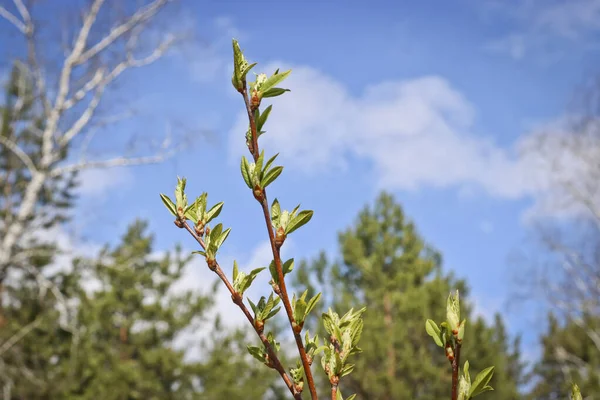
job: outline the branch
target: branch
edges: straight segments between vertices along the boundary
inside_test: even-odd
[[[219,264],[215,261],[216,266],[214,271],[225,285],[230,293],[233,301],[242,311],[267,350],[269,356],[269,360],[272,362],[273,368],[277,370],[295,399],[302,400],[301,392],[296,392],[293,384],[267,338],[264,334],[258,330],[254,323],[254,319],[249,311],[243,302],[243,298],[237,293],[222,270]],[[207,249],[203,240],[188,223],[187,221],[182,222],[182,227],[185,228],[200,245],[203,249]]]
[[[59,140],[59,146],[66,146],[73,138],[79,134],[84,127],[88,124],[101,100],[105,87],[125,71],[129,68],[137,68],[145,66],[152,63],[162,57],[175,41],[174,35],[168,35],[166,39],[146,57],[140,59],[136,59],[128,52],[126,60],[116,65],[109,74],[105,75],[105,70],[99,68],[94,75],[95,76],[70,98],[64,102],[63,110],[67,110],[84,98],[90,91],[95,89],[95,93],[90,102],[85,110],[73,125],[72,125]]]
[[[13,335],[3,343],[0,347],[0,356],[1,356],[19,341],[40,324],[42,320],[41,316],[39,316],[31,322],[22,327]]]
[[[282,267],[282,263],[279,249],[275,243],[275,235],[271,220],[266,190],[263,187],[261,206],[268,233],[274,261],[278,276],[280,293],[279,295],[282,300],[295,340],[305,373],[312,400],[317,400],[318,397],[309,359],[304,346],[301,334],[294,329],[295,322],[294,320],[293,311],[287,290]],[[250,151],[256,163],[260,153],[258,145],[258,137],[254,112],[252,111],[246,87],[242,92],[249,120],[252,139]]]
[[[15,26],[21,33],[26,34],[27,32],[27,28],[25,24],[21,21],[13,14],[8,11],[5,7],[1,6],[0,7],[0,16],[4,18],[9,22]],[[20,2],[19,0],[15,0],[15,4]]]
[[[0,136],[0,143],[4,145],[7,148],[20,159],[30,172],[32,175],[38,172],[36,167],[34,163],[30,157],[15,143],[9,139],[3,136]]]
[[[75,65],[79,65],[84,63],[105,49],[123,35],[136,27],[136,26],[145,22],[152,18],[169,0],[156,0],[145,7],[139,9],[132,17],[122,24],[112,29],[108,35],[78,57],[77,57]]]
[[[119,157],[111,159],[99,161],[94,161],[78,163],[64,166],[53,169],[50,175],[51,177],[55,177],[72,172],[90,169],[105,168],[109,168],[123,166],[142,165],[158,163],[163,161],[171,156],[176,151],[171,151],[164,154],[160,154],[152,156],[138,157],[133,157],[129,158],[125,157]]]
[[[451,362],[452,368],[452,400],[457,400],[458,398],[459,381],[460,361],[460,356],[461,344],[457,342],[454,352],[454,357]]]

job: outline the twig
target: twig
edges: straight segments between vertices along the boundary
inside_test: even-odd
[[[243,302],[242,298],[235,290],[218,263],[215,262],[216,266],[214,271],[225,285],[230,293],[232,297],[233,302],[240,308],[266,348],[269,356],[269,361],[271,361],[274,369],[276,369],[282,378],[295,399],[302,400],[301,393],[296,391],[292,382],[272,347],[266,336],[257,329],[254,323],[254,319],[248,309]],[[203,240],[185,220],[182,225],[200,245],[203,249],[207,249]]]
[[[331,389],[331,400],[336,400],[337,398],[337,393],[338,385],[336,384],[332,384]]]
[[[0,356],[2,355],[13,346],[20,340],[39,325],[43,319],[39,316],[31,322],[26,325],[22,327],[13,335],[3,343],[0,347]]]
[[[34,163],[30,157],[15,143],[4,136],[0,136],[0,144],[4,145],[8,149],[20,159],[30,172],[32,175],[38,172],[36,167]]]
[[[263,187],[261,204],[269,238],[269,239],[278,276],[280,292],[279,296],[282,300],[290,325],[292,329],[305,374],[312,400],[317,400],[318,397],[314,380],[311,369],[311,365],[304,346],[301,334],[295,331],[293,327],[295,323],[291,304],[287,290],[282,267],[282,263],[279,249],[275,242],[275,235],[271,220],[266,190]],[[252,141],[250,150],[254,160],[256,162],[260,155],[258,143],[258,137],[254,113],[251,107],[246,86],[242,92],[250,124]]]
[[[8,11],[5,7],[1,6],[0,7],[0,16],[4,18],[9,22],[13,24],[16,28],[24,34],[26,34],[27,30],[27,28],[25,24],[21,21],[13,14]]]
[[[459,379],[460,361],[460,356],[461,344],[457,342],[454,352],[454,357],[451,362],[452,368],[452,400],[458,400]]]

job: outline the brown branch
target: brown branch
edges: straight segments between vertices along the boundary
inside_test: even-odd
[[[336,400],[337,398],[337,393],[338,385],[336,384],[332,384],[331,389],[331,400]]]
[[[235,290],[220,266],[217,262],[214,271],[225,285],[230,293],[233,301],[242,311],[253,328],[268,352],[269,360],[282,378],[295,399],[300,400],[302,399],[301,392],[297,392],[294,387],[293,383],[289,377],[266,336],[256,328],[253,317],[243,302],[242,298]],[[205,251],[206,247],[204,241],[186,221],[184,221],[183,226]]]
[[[451,362],[452,368],[452,395],[451,400],[458,400],[459,379],[460,363],[460,356],[461,344],[457,342],[454,352],[454,357]]]
[[[279,249],[275,242],[275,233],[271,221],[271,217],[269,209],[266,190],[262,187],[262,199],[261,204],[268,233],[274,261],[278,276],[280,293],[279,295],[283,302],[290,325],[292,329],[298,350],[305,373],[312,400],[318,400],[315,384],[311,369],[311,363],[306,352],[300,332],[296,332],[294,328],[295,323],[293,315],[293,311],[287,290],[282,267],[282,263]],[[254,113],[250,104],[246,86],[242,92],[245,103],[250,125],[252,141],[250,150],[254,160],[256,162],[259,156],[258,137]]]

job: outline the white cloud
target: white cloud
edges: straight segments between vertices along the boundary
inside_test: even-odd
[[[391,81],[369,86],[360,96],[353,96],[340,82],[310,67],[295,67],[285,86],[291,89],[291,93],[278,97],[266,126],[267,134],[261,137],[265,148],[279,150],[286,166],[312,174],[330,170],[345,170],[352,157],[363,159],[370,164],[379,185],[394,189],[415,190],[424,186],[438,188],[456,187],[460,189],[473,186],[481,188],[493,196],[514,199],[533,192],[535,177],[529,168],[530,160],[518,157],[519,146],[509,149],[500,148],[488,137],[475,134],[472,130],[475,111],[467,99],[446,80],[435,75],[404,81]],[[230,134],[231,157],[237,161],[244,150],[244,142],[240,139],[247,126],[245,116],[241,112]]]
[[[112,189],[126,186],[133,182],[133,175],[130,169],[125,167],[115,167],[117,168],[96,169],[84,170],[79,176],[80,185],[77,190],[80,195],[90,197],[92,196],[97,197],[106,195]]]
[[[265,128],[267,132],[261,139],[265,150],[280,153],[285,166],[313,175],[330,172],[343,173],[354,159],[365,160],[378,186],[390,189],[415,190],[425,187],[457,189],[458,195],[467,197],[479,192],[501,199],[533,199],[536,205],[525,214],[525,221],[532,217],[555,215],[560,212],[572,215],[574,207],[581,207],[565,189],[565,182],[600,182],[600,172],[590,160],[597,160],[600,155],[600,141],[595,134],[574,136],[570,132],[570,121],[566,118],[535,127],[521,136],[511,147],[500,147],[489,137],[473,132],[475,110],[465,97],[446,80],[438,76],[428,76],[410,80],[385,82],[369,86],[359,95],[352,95],[343,84],[313,68],[301,66],[295,67],[285,84],[292,92],[277,98]],[[247,128],[247,117],[241,111],[230,133],[230,154],[235,164],[246,151],[242,137]],[[273,71],[275,66],[270,65],[262,70]],[[600,193],[600,183],[593,188]],[[489,231],[489,226],[482,226],[483,231]]]
[[[507,15],[518,26],[515,30],[504,37],[494,40],[486,46],[489,50],[508,54],[515,59],[521,59],[532,53],[542,56],[547,62],[560,56],[559,46],[568,44],[571,49],[575,46],[582,46],[581,49],[596,48],[595,36],[600,30],[600,0],[577,0],[561,1],[535,0],[523,1],[518,4],[512,2],[508,3],[493,0],[483,3],[485,7],[497,17],[498,13]]]

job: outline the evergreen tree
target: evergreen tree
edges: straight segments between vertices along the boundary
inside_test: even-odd
[[[212,333],[201,359],[193,361],[186,359],[186,348],[178,349],[174,346],[181,334],[207,330],[206,312],[212,304],[210,296],[177,289],[177,284],[190,260],[178,250],[159,259],[153,255],[152,238],[146,231],[146,222],[137,221],[129,227],[120,244],[113,248],[106,247],[95,260],[81,258],[75,261],[72,269],[55,274],[52,281],[71,302],[70,316],[56,304],[47,304],[41,309],[36,299],[37,289],[30,285],[33,289],[18,296],[20,304],[8,310],[23,314],[21,319],[34,320],[42,316],[41,322],[18,342],[18,350],[3,360],[14,369],[29,372],[16,374],[11,381],[11,399],[42,399],[55,398],[79,400],[92,399],[120,400],[141,399],[233,399],[246,397],[279,399],[278,388],[268,383],[275,381],[272,372],[250,359],[243,348],[247,339],[242,332],[226,332],[219,325]],[[74,324],[64,327],[64,319],[72,319]]]
[[[462,298],[467,298],[467,290],[465,282],[442,273],[440,254],[427,245],[419,235],[413,223],[407,220],[402,209],[389,194],[383,192],[372,209],[367,207],[360,212],[356,225],[339,234],[341,261],[331,264],[323,254],[311,264],[306,263],[298,271],[299,283],[312,285],[312,292],[325,283],[330,289],[323,292],[336,293],[336,299],[328,303],[339,310],[366,305],[361,347],[364,351],[357,357],[356,370],[361,372],[345,378],[344,386],[348,393],[357,393],[361,399],[396,399],[403,398],[436,400],[447,396],[451,385],[450,365],[424,331],[424,321],[428,318],[440,320],[444,318],[445,304],[450,290],[459,289]],[[519,398],[517,390],[522,369],[517,348],[518,342],[510,342],[501,319],[498,315],[494,324],[488,325],[482,320],[473,318],[468,302],[462,301],[466,308],[463,315],[467,318],[469,339],[463,348],[463,359],[472,360],[472,370],[479,370],[490,365],[496,365],[492,386],[496,389],[492,395],[484,394],[486,398],[514,399]]]
[[[586,399],[600,399],[600,353],[597,346],[581,327],[582,323],[588,329],[600,329],[600,321],[599,317],[584,317],[581,325],[569,320],[562,323],[552,314],[548,317],[549,323],[547,332],[541,339],[543,350],[542,358],[535,366],[533,371],[535,380],[535,384],[529,395],[530,400],[561,399],[566,398],[571,389],[571,383],[575,382],[580,388]]]

